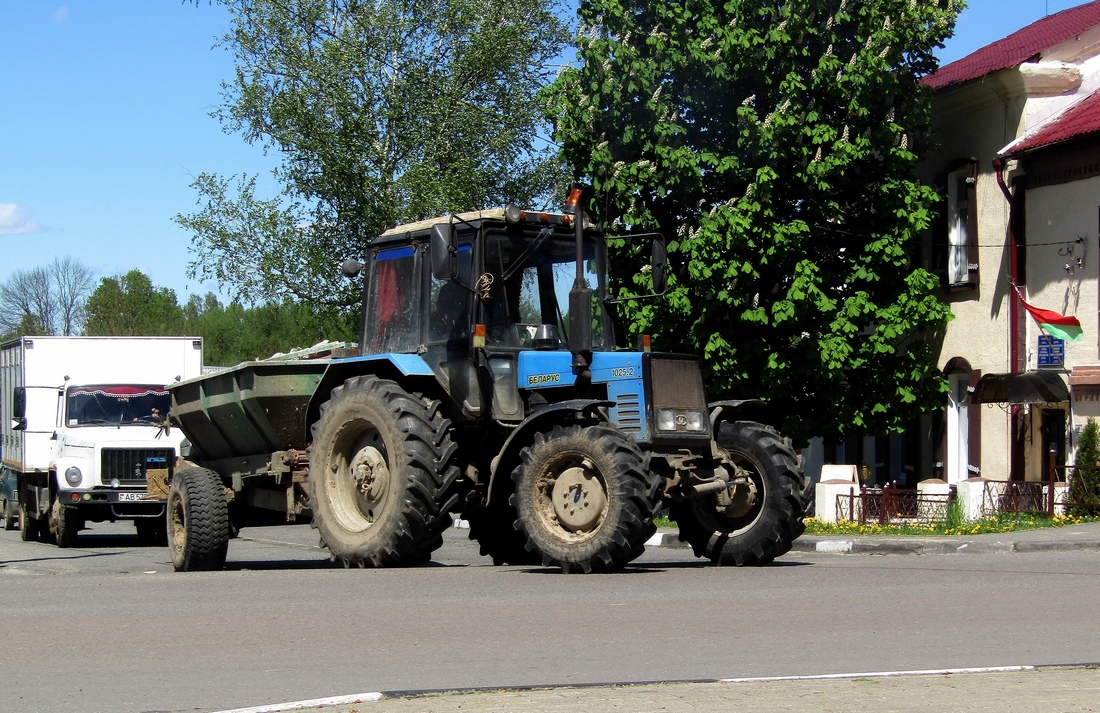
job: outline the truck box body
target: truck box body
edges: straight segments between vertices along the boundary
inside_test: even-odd
[[[202,340],[194,337],[23,337],[0,345],[0,427],[4,476],[14,473],[31,515],[47,523],[54,500],[82,509],[87,519],[127,519],[126,503],[144,500],[145,510],[132,511],[148,516],[150,500],[159,500],[147,485],[146,474],[151,470],[166,473],[174,467],[182,434],[163,427],[168,417],[164,387],[170,383],[202,374]]]

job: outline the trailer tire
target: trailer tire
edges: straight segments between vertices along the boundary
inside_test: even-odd
[[[19,508],[19,523],[20,537],[22,541],[29,542],[37,541],[39,537],[40,521],[36,518],[29,515],[25,503],[20,503]]]
[[[532,444],[521,451],[521,463],[511,475],[517,489],[510,499],[518,514],[518,523],[527,539],[526,549],[541,554],[543,565],[557,565],[565,572],[613,571],[622,567],[643,552],[645,543],[656,530],[653,519],[658,503],[659,478],[646,467],[645,459],[633,440],[617,429],[602,425],[558,425],[547,435],[536,433]]]
[[[55,541],[58,547],[67,548],[75,546],[78,532],[82,529],[84,524],[80,515],[75,507],[64,505],[55,499],[53,509],[53,513],[56,530]]]
[[[169,489],[166,520],[166,530],[168,546],[175,571],[215,571],[223,568],[226,560],[229,536],[228,510],[220,475],[206,468],[192,467],[181,470],[175,474]]]
[[[679,539],[690,544],[696,556],[709,558],[714,564],[741,566],[767,564],[790,550],[793,542],[804,530],[802,497],[804,479],[792,448],[774,429],[759,423],[745,421],[720,423],[715,437],[719,448],[725,450],[736,465],[748,471],[756,492],[752,500],[741,507],[742,511],[731,514],[717,509],[716,495],[709,494],[673,503],[669,515],[679,525]]]
[[[312,426],[309,483],[314,525],[333,558],[348,567],[414,566],[429,561],[433,552],[442,544],[442,532],[453,523],[449,513],[459,501],[455,485],[459,471],[452,461],[456,447],[449,436],[450,422],[440,411],[440,404],[405,390],[395,382],[367,375],[352,378],[332,390],[330,400],[321,405],[318,421]]]

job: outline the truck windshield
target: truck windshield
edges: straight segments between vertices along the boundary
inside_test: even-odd
[[[167,416],[171,403],[170,395],[163,387],[126,385],[71,386],[67,391],[65,401],[66,424],[71,427],[113,425],[159,425]]]
[[[488,343],[501,346],[563,348],[569,339],[569,293],[576,277],[576,254],[573,236],[552,233],[545,230],[538,233],[489,233],[486,243],[485,269],[493,279],[485,306]],[[605,314],[601,298],[605,284],[600,256],[603,246],[589,240],[585,246],[583,275],[592,291],[591,317],[593,325],[593,346],[597,349],[606,348],[607,335]]]

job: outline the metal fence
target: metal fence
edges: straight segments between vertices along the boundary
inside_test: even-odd
[[[946,518],[948,508],[954,496],[950,493],[943,494],[927,493],[912,489],[903,489],[889,484],[880,488],[865,488],[847,495],[838,495],[836,502],[836,516],[838,520],[857,522],[861,524],[875,523],[880,524],[920,524],[927,525]]]

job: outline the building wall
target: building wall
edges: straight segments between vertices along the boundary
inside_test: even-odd
[[[1100,176],[1030,189],[1027,194],[1028,277],[1027,300],[1035,306],[1077,316],[1085,334],[1080,342],[1065,342],[1065,372],[1075,367],[1095,365],[1100,361],[1100,324],[1098,282],[1100,271],[1100,251],[1097,236],[1100,231]],[[1076,447],[1075,431],[1091,416],[1100,419],[1100,401],[1086,397],[1081,389],[1074,389],[1068,406],[1069,444],[1070,452]],[[1037,368],[1036,355],[1041,333],[1034,321],[1029,319],[1026,328],[1027,361],[1029,369]],[[1029,460],[1028,479],[1038,479],[1040,452]],[[1038,435],[1038,418],[1032,418],[1033,434]]]
[[[940,346],[937,362],[942,370],[952,358],[961,357],[982,374],[1011,372],[1009,291],[1004,277],[1009,271],[1008,232],[1009,204],[998,183],[993,161],[1002,147],[1016,136],[1025,104],[1023,98],[1005,99],[993,82],[968,84],[941,93],[935,101],[933,119],[939,148],[923,164],[918,175],[929,185],[961,159],[977,158],[978,172],[975,185],[978,251],[978,285],[973,288],[945,292],[944,296],[955,317],[948,325]],[[1010,418],[1006,409],[984,406],[981,410],[980,455],[980,475],[993,479],[1007,479],[1009,474],[1010,444]],[[936,432],[937,426],[928,421],[923,429],[925,434],[922,478],[943,476],[936,466],[943,463],[935,447],[944,434]],[[924,251],[925,266],[932,269],[935,247],[929,234]]]

